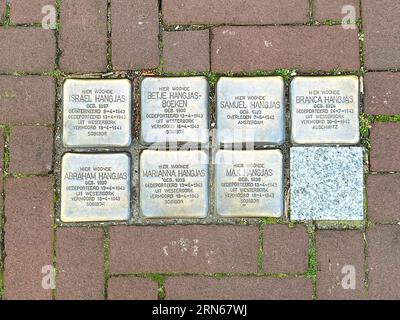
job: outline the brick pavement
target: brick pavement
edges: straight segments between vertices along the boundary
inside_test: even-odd
[[[398,211],[400,147],[398,143],[400,134],[399,89],[400,54],[399,41],[400,3],[396,0],[334,0],[295,0],[277,1],[243,0],[226,1],[192,0],[135,1],[113,0],[57,1],[57,27],[54,31],[41,29],[42,6],[53,1],[6,1],[0,0],[0,174],[2,178],[0,206],[1,221],[0,299],[154,299],[227,298],[250,299],[394,299],[400,297],[398,246],[400,217]],[[232,219],[236,225],[223,221],[217,226],[201,225],[180,226],[170,222],[165,226],[151,220],[150,226],[95,224],[64,225],[59,220],[59,195],[56,187],[60,166],[60,98],[62,81],[68,77],[84,77],[108,73],[108,77],[127,77],[133,81],[136,92],[143,75],[186,74],[205,74],[213,90],[217,78],[222,75],[265,74],[284,75],[287,85],[295,73],[334,75],[340,72],[364,76],[365,92],[363,99],[362,144],[367,147],[366,166],[367,219],[361,224],[323,222],[291,225],[287,219]],[[353,5],[358,19],[356,29],[344,29],[339,24],[343,16],[342,9],[345,4]],[[356,275],[356,289],[343,289],[342,278],[353,271]],[[137,138],[139,123],[136,111],[134,134]],[[53,271],[56,275],[56,286],[48,279]]]

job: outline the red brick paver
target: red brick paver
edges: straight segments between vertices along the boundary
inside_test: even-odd
[[[10,12],[11,14],[10,19],[12,23],[21,24],[39,23],[49,13],[46,9],[42,14],[42,9],[46,6],[50,5],[55,6],[55,0],[10,0]]]
[[[347,16],[349,10],[345,10],[345,13],[341,13],[345,6],[351,6],[355,9],[356,17],[357,19],[360,16],[359,11],[359,0],[314,0],[314,19],[322,22],[326,20],[331,20],[342,21],[343,18]]]
[[[5,248],[6,252],[4,278],[5,294],[6,299],[51,299],[51,290],[45,290],[42,286],[42,278],[47,275],[42,273],[43,267],[52,265],[53,217],[53,192],[52,179],[49,177],[34,177],[30,178],[8,178],[6,181],[6,187],[5,214],[6,218],[5,231]]]
[[[1,180],[0,181],[2,181],[4,173],[4,160],[3,162],[4,156],[4,149],[5,145],[4,134],[5,134],[3,129],[1,127],[0,130],[0,178]],[[0,195],[2,195],[3,189],[3,183],[0,183]],[[0,208],[2,208],[3,202],[3,198],[4,197],[0,196]],[[0,240],[2,240],[1,236],[0,235]],[[0,252],[1,254],[1,250]]]
[[[1,57],[0,62],[0,72],[9,73],[20,71],[31,73],[40,73],[54,69],[55,63],[56,45],[54,33],[53,31],[40,28],[26,28],[22,27],[12,28],[6,28],[0,27],[0,53]]]
[[[104,254],[103,239],[104,233],[102,229],[74,228],[59,228],[57,231],[57,266],[58,270],[57,283],[57,299],[103,299],[104,295]]]
[[[214,300],[228,299],[259,300],[266,299],[277,300],[307,300],[312,298],[312,290],[311,281],[306,277],[298,278],[235,277],[227,277],[220,280],[206,277],[194,276],[192,277],[171,277],[167,279],[165,287],[167,299],[186,300],[186,299],[193,300],[207,299]]]
[[[163,42],[164,46],[163,51],[164,67],[164,71],[168,72],[201,71],[209,71],[210,67],[209,42],[209,30],[203,30],[199,31],[169,32],[163,32]]]
[[[368,289],[369,299],[400,299],[400,275],[399,271],[400,265],[400,255],[398,254],[400,251],[400,226],[396,225],[374,226],[367,234],[368,248],[368,256],[367,260],[369,271],[369,285]]]
[[[400,101],[400,73],[382,72],[370,72],[365,75],[365,89],[364,108],[366,113],[374,115],[393,115],[400,114],[400,104],[397,102]]]
[[[309,4],[307,0],[271,0],[267,1],[263,0],[220,0],[216,1],[212,0],[168,0],[163,2],[164,23],[169,24],[237,24],[244,25],[248,24],[303,23],[307,22],[309,17]]]
[[[213,37],[211,53],[212,70],[219,72],[238,72],[262,70],[287,69],[297,69],[305,71],[342,69],[351,70],[359,69],[359,47],[357,30],[345,30],[340,26],[322,26],[316,27],[304,26],[296,27],[290,26],[256,27],[227,27],[213,28]]]
[[[112,26],[112,58],[113,68],[117,70],[150,69],[157,68],[159,64],[159,42],[158,38],[159,30],[158,0],[120,0],[111,2]]]
[[[11,129],[10,142],[10,173],[17,173],[30,174],[35,173],[47,173],[52,170],[53,140],[53,129],[48,127],[24,126],[16,126]]]
[[[385,70],[393,68],[400,68],[400,2],[397,0],[383,0],[379,1],[373,0],[362,0],[362,7],[363,26],[365,35],[365,64],[368,69],[377,70]]]
[[[367,181],[368,215],[371,220],[382,222],[395,222],[400,221],[400,212],[398,208],[398,200],[400,197],[400,176],[396,174],[387,174],[383,175],[369,175]]]
[[[6,10],[6,5],[7,1],[5,0],[0,0],[0,22],[2,22],[2,20],[5,16]]]
[[[138,227],[134,228],[124,227],[110,227],[110,274],[140,272],[257,272],[257,257],[259,246],[258,231],[256,227],[238,226],[181,226],[151,227]]]
[[[60,62],[60,66],[63,71],[80,73],[105,71],[107,66],[107,0],[70,0],[61,2],[61,26],[59,47],[62,51]]]
[[[364,287],[364,253],[363,234],[357,231],[318,231],[316,236],[317,258],[317,299],[352,300],[365,298]],[[348,278],[354,275],[354,285]]]
[[[400,171],[400,147],[398,143],[400,136],[400,123],[376,123],[372,125],[370,137],[372,146],[370,156],[370,167],[371,171],[384,171],[388,172],[393,171]]]
[[[1,180],[0,187],[0,213],[3,214],[3,183],[4,167],[4,163],[3,159],[4,155],[4,147],[5,143],[4,138],[4,132],[2,128],[0,128],[0,182]],[[1,231],[0,236],[0,244],[4,243],[3,234]],[[0,257],[3,257],[4,252],[3,251],[3,246],[0,246]],[[4,261],[1,261],[0,265],[2,265]]]
[[[308,236],[305,228],[303,225],[299,225],[294,228],[289,228],[285,225],[269,225],[264,228],[264,268],[265,272],[274,273],[303,273],[307,271],[308,265]]]
[[[157,283],[151,280],[142,278],[122,277],[111,277],[108,282],[108,300],[158,300],[158,287]]]
[[[55,83],[54,79],[50,77],[36,76],[14,77],[15,76],[0,76],[0,123],[15,124],[50,124],[54,123],[55,97]]]

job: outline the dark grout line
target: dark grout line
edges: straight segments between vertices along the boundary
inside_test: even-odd
[[[111,227],[144,227],[149,226],[154,227],[167,228],[175,225],[186,226],[234,226],[255,227],[259,227],[263,228],[264,226],[263,220],[248,221],[245,225],[241,223],[239,218],[234,221],[228,219],[224,221],[213,221],[211,220],[206,222],[192,221],[179,221],[178,223],[175,221],[168,221],[157,219],[158,221],[154,220],[134,223],[126,222],[82,222],[65,223],[60,221],[57,222],[56,228],[88,228]],[[352,230],[363,230],[363,225],[368,222],[365,220],[359,220],[360,226],[353,224],[344,222],[341,224],[334,224],[338,221],[333,221],[331,225],[327,224],[324,224],[324,221],[307,221],[303,222],[287,221],[278,221],[267,224],[272,225],[278,224],[288,226],[297,225],[304,225],[306,226],[310,223],[315,223],[315,229],[319,231],[322,230],[335,230],[339,231]]]
[[[111,39],[112,33],[112,17],[111,4],[111,0],[108,0],[107,3],[107,72],[112,72],[113,70],[112,57],[112,37]]]
[[[309,0],[309,15],[310,23],[313,24],[316,22],[315,19],[314,15],[315,11],[315,5],[314,0]]]
[[[332,26],[337,26],[336,24],[332,25],[323,23],[318,24],[313,24],[309,21],[305,22],[294,23],[272,24],[239,24],[235,23],[231,24],[193,24],[189,25],[181,24],[164,25],[166,31],[173,31],[177,32],[182,31],[189,31],[202,30],[210,28],[231,27],[309,27]]]
[[[369,295],[368,288],[369,290],[369,276],[368,257],[368,246],[367,235],[367,231],[365,230],[363,234],[364,255],[364,291],[365,299],[368,299]]]
[[[11,28],[23,28],[38,29],[42,29],[44,30],[41,23],[37,23],[23,24],[15,24],[11,23],[8,25],[4,27]]]
[[[56,53],[55,66],[55,70],[59,70],[60,68],[60,61],[62,53],[62,52],[59,46],[60,37],[61,21],[61,11],[60,13],[61,7],[61,1],[63,0],[57,0],[55,1],[56,11],[56,15],[57,13],[56,20],[56,28],[54,31],[56,42]]]
[[[266,277],[279,279],[286,278],[303,278],[308,276],[304,273],[277,273],[255,272],[221,272],[217,273],[213,272],[208,273],[206,272],[161,272],[157,273],[145,272],[141,272],[137,273],[122,273],[110,274],[108,278],[115,277],[151,278],[155,276],[172,277],[185,277],[196,276],[210,278],[216,278],[227,277],[225,278],[234,277]]]
[[[365,47],[364,45],[365,39],[363,27],[362,12],[362,7],[361,0],[359,0],[359,8],[360,8],[359,12],[360,16],[359,17],[357,26],[358,26],[359,41],[360,59],[360,67],[362,70],[366,70],[365,65]]]
[[[3,169],[1,182],[3,190],[2,196],[2,201],[0,211],[0,241],[1,239],[0,246],[0,300],[4,299],[5,295],[4,279],[5,263],[6,252],[5,251],[5,232],[6,216],[5,212],[6,190],[6,179],[7,173],[9,169],[9,149],[10,127],[3,127],[3,133],[4,145],[2,146],[3,150],[3,159],[0,160],[3,162]]]
[[[142,77],[143,75],[148,76],[148,70],[122,70],[105,73],[100,72],[90,73],[65,73],[59,70],[54,70],[46,72],[38,73],[14,72],[15,73],[0,72],[0,76],[13,76],[17,77],[34,76],[46,76],[60,79],[69,78],[113,78],[117,77],[130,78],[132,73],[135,73],[138,78]],[[272,70],[255,70],[247,72],[231,72],[227,71],[225,72],[207,71],[203,72],[161,72],[162,76],[191,76],[213,74],[220,76],[268,76],[279,75],[279,73],[286,69],[274,69]],[[295,71],[297,76],[327,76],[350,75],[359,75],[365,72],[362,70],[318,70],[310,71],[294,70],[288,70],[291,71]],[[157,69],[151,69],[156,72],[157,72]]]
[[[369,227],[366,229],[372,228],[376,226],[398,226],[400,225],[400,221],[389,221],[383,222],[385,221],[379,221],[369,220]],[[368,231],[367,229],[366,231]]]
[[[380,69],[382,70],[374,69],[369,69],[368,68],[367,73],[382,73],[387,72],[396,73],[400,72],[400,69]]]
[[[164,25],[163,18],[162,5],[162,1],[158,0],[158,19],[159,25],[158,44],[159,52],[159,65],[156,72],[159,76],[163,74],[164,65],[163,52],[164,47],[163,38],[163,32],[167,30],[166,29]]]
[[[210,73],[212,69],[212,47],[213,37],[213,33],[211,28],[207,29],[209,30],[209,69]]]
[[[110,278],[110,265],[109,261],[110,253],[110,237],[109,230],[108,226],[103,228],[104,234],[103,246],[104,250],[104,299],[107,300],[108,298],[108,282]]]
[[[22,126],[27,127],[45,127],[52,128],[56,125],[54,123],[48,124],[36,123],[38,124],[26,123],[0,123],[0,126],[9,127],[18,127]]]
[[[8,173],[7,176],[7,178],[23,179],[24,178],[41,177],[53,177],[53,173],[44,173],[34,174],[16,173]]]
[[[372,175],[388,175],[386,176],[393,175],[400,175],[400,171],[387,172],[379,171],[370,171],[369,174]]]
[[[316,232],[316,227],[315,222],[311,222],[307,227],[308,235],[309,239],[308,256],[308,267],[307,274],[310,279],[312,283],[312,298],[313,300],[317,300],[317,261]]]
[[[399,175],[400,173],[400,171],[393,171],[389,172],[383,171],[373,171],[369,170],[367,174],[370,175]]]
[[[56,162],[55,151],[57,146],[56,141],[57,115],[56,111],[59,105],[58,96],[57,97],[61,84],[58,77],[55,77],[55,102],[54,106],[55,110],[54,114],[53,135],[53,160],[52,162],[53,178],[53,235],[52,250],[53,266],[55,273],[55,279],[56,287],[52,291],[52,300],[57,300],[57,280],[58,276],[57,259],[57,228],[56,230],[57,222],[57,210],[58,200],[57,187],[55,175]],[[60,11],[61,7],[61,0],[56,0],[55,3],[57,17],[56,18],[56,23],[57,27],[54,31],[56,42],[55,70],[58,71],[60,68],[60,61],[62,52],[59,46],[61,22],[61,15]]]
[[[55,282],[56,285],[57,283],[58,274],[57,263],[57,231],[55,227],[54,228],[56,219],[55,215],[53,215],[53,232],[52,251],[52,264],[54,272]],[[56,286],[53,290],[52,288],[52,300],[56,300],[57,294],[57,288]]]
[[[261,273],[263,272],[264,268],[264,227],[262,223],[260,223],[258,233],[259,231],[259,246],[257,260],[259,271]]]
[[[240,24],[236,23],[228,24],[230,23],[212,24],[162,24],[163,28],[167,31],[177,31],[175,32],[184,31],[201,30],[210,28],[227,27],[289,27],[298,27],[307,26],[311,27],[330,26],[336,26],[341,25],[341,21],[317,21],[310,17],[310,20],[305,22],[283,23],[277,23],[255,24]],[[39,23],[21,24],[17,24],[11,23],[7,24],[3,23],[0,26],[11,28],[36,28],[40,29],[43,26]],[[161,8],[160,11],[161,14]]]
[[[365,163],[367,170],[364,175],[364,202],[365,218],[366,222],[363,233],[364,249],[364,290],[365,298],[368,299],[368,289],[369,285],[368,268],[368,263],[367,259],[368,253],[368,245],[366,235],[367,230],[370,223],[370,220],[368,212],[367,179],[368,175],[371,173],[369,165],[369,158],[367,158],[368,163]],[[360,60],[360,65],[361,69],[367,71],[365,65],[365,36],[363,28],[363,21],[362,0],[359,0],[359,14],[360,20],[358,26],[359,30]],[[364,107],[365,89],[364,93],[361,98],[361,110],[364,111]],[[369,128],[367,138],[370,142],[370,130]],[[372,72],[370,69],[368,72]]]

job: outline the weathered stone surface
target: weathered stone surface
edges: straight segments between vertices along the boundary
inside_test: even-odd
[[[363,208],[363,152],[361,147],[293,147],[290,153],[290,168],[291,220],[362,220],[364,215]]]
[[[26,76],[22,77],[10,76],[0,76],[0,123],[17,124],[50,124],[54,123],[55,104],[55,82],[53,78],[44,76]]]
[[[156,282],[151,280],[137,277],[111,277],[108,282],[108,300],[158,300],[158,286]]]
[[[188,276],[184,277],[171,277],[166,280],[166,298],[169,300],[229,300],[233,299],[242,300],[311,300],[312,296],[312,287],[310,279],[305,277],[297,278],[250,277],[226,277],[220,280],[208,277],[194,276]]]
[[[303,225],[297,225],[289,228],[287,225],[275,224],[273,225],[266,225],[264,228],[264,241],[263,245],[264,253],[264,271],[270,273],[305,273],[308,268],[308,249],[309,241],[306,229]]]
[[[11,128],[10,141],[10,162],[9,169],[11,173],[34,174],[47,174],[52,170],[53,150],[53,129],[49,127],[39,126],[16,126]]]
[[[217,72],[248,72],[260,70],[293,69],[304,71],[329,71],[333,69],[350,70],[358,70],[360,66],[358,34],[357,30],[345,30],[340,26],[264,26],[260,27],[230,26],[212,27],[211,62],[211,70]]]
[[[400,222],[400,212],[398,208],[398,200],[400,197],[400,175],[396,174],[376,174],[372,175],[370,174],[367,179],[368,218],[376,222]]]
[[[397,0],[362,0],[362,7],[363,29],[365,36],[364,46],[365,54],[365,63],[368,70],[381,70],[396,69],[400,67],[400,25],[398,22],[400,19],[400,2]]]
[[[282,144],[285,138],[285,85],[282,77],[247,77],[233,78],[223,77],[218,81],[217,88],[217,139],[219,143],[259,143]]]
[[[355,13],[355,19],[350,20],[351,23],[355,23],[357,18],[359,18],[360,14],[359,5],[359,0],[314,0],[314,18],[317,20],[322,22],[327,20],[331,20],[342,21],[346,16],[346,23],[348,20],[348,15],[354,13]]]
[[[142,107],[141,114],[141,139],[143,143],[149,144],[153,143],[180,142],[193,142],[204,143],[208,142],[208,83],[205,77],[186,77],[152,78],[150,77],[143,80],[141,86],[141,102]]]
[[[365,76],[364,80],[365,86],[365,90],[364,105],[365,113],[373,115],[395,115],[400,114],[400,104],[397,102],[400,101],[400,73],[396,72],[368,72]]]
[[[367,231],[368,254],[367,259],[369,287],[368,288],[368,298],[371,300],[396,300],[400,299],[400,275],[399,271],[400,265],[400,255],[398,254],[400,251],[400,225],[377,225]]]
[[[12,23],[23,24],[41,23],[43,18],[45,18],[49,13],[47,6],[51,6],[55,9],[51,9],[54,13],[56,12],[54,0],[10,0],[10,19]]]
[[[157,151],[147,150],[142,153],[140,161],[140,209],[143,216],[150,218],[205,218],[208,213],[208,155],[203,151]]]
[[[196,0],[170,0],[161,2],[163,3],[164,22],[168,24],[233,24],[238,25],[253,24],[266,24],[299,23],[308,21],[309,4],[307,0],[243,0],[204,0],[200,1]]]
[[[216,176],[215,181],[217,213],[222,216],[229,217],[280,217],[283,213],[283,158],[280,150],[234,151],[222,150],[217,152],[216,157]]]
[[[292,142],[298,144],[354,144],[358,143],[360,138],[359,131],[359,81],[357,76],[340,76],[338,77],[296,77],[291,83],[290,99],[291,103],[291,128]]]
[[[352,300],[365,298],[364,283],[364,251],[363,234],[358,231],[346,230],[341,231],[325,230],[316,232],[317,266],[317,298],[323,300]]]
[[[130,159],[128,155],[124,153],[106,154],[82,154],[68,153],[63,156],[62,163],[61,190],[61,220],[65,222],[96,221],[128,220],[130,215]]]
[[[160,58],[159,47],[159,19],[158,0],[120,0],[116,1],[111,1],[112,29],[111,39],[112,43],[112,62],[114,70],[126,70],[153,69],[158,67]]]
[[[166,72],[204,72],[210,70],[209,37],[209,29],[204,30],[192,31],[166,32],[163,33],[163,70]]]
[[[104,72],[107,68],[107,0],[70,0],[61,2],[60,15],[61,28],[59,38],[59,46],[62,52],[60,59],[60,68],[64,71],[74,73]]]
[[[64,82],[63,99],[63,141],[65,146],[72,147],[118,146],[129,146],[131,142],[131,94],[132,90],[130,81],[126,79],[92,80],[83,80],[69,79]]]
[[[4,132],[3,128],[0,128],[0,159],[4,159],[4,151],[5,143],[4,136]],[[4,161],[0,161],[0,179],[3,179],[4,169]],[[3,184],[0,184],[0,194],[4,193],[3,192]],[[2,208],[3,204],[3,197],[1,197],[0,201],[0,205]],[[0,241],[3,241],[2,235],[0,235]],[[0,254],[2,253],[0,248]]]
[[[1,54],[0,65],[0,72],[5,73],[23,72],[32,73],[40,73],[53,70],[55,66],[56,50],[56,40],[53,31],[40,28],[30,28],[20,27],[10,28],[0,27],[0,50]]]
[[[5,0],[0,0],[0,21],[1,23],[4,18],[6,13],[6,7],[7,1]]]
[[[104,298],[104,231],[100,228],[57,228],[57,266],[58,270],[57,279],[56,298],[59,300],[100,300]]]
[[[370,161],[370,170],[377,172],[385,172],[400,171],[400,146],[398,142],[400,137],[400,123],[394,122],[377,122],[372,125],[370,133],[371,144]]]
[[[167,225],[165,226],[118,226],[110,227],[110,274],[176,272],[203,273],[234,272],[253,273],[258,271],[257,258],[260,246],[258,226],[233,226],[226,225],[222,226],[212,225]]]
[[[5,264],[4,277],[5,299],[10,300],[22,299],[33,300],[51,299],[51,290],[42,286],[42,281],[45,274],[41,273],[44,267],[47,273],[53,265],[53,250],[52,246],[54,237],[53,222],[53,183],[51,177],[30,177],[28,178],[7,178],[5,188],[6,195],[5,202],[5,217],[7,222],[4,227]]]

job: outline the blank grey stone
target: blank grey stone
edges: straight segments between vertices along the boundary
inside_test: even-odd
[[[359,79],[355,76],[333,76],[329,77],[296,77],[292,82],[290,88],[291,120],[291,139],[294,144],[356,144],[360,141],[359,128]]]
[[[129,80],[125,79],[99,79],[83,80],[69,79],[64,82],[63,97],[63,141],[65,146],[70,147],[93,147],[116,146],[122,147],[129,146],[131,142],[131,84]]]
[[[144,78],[141,84],[141,139],[144,144],[164,144],[168,142],[182,142],[207,143],[209,139],[208,124],[208,83],[205,77],[186,77],[152,78]]]
[[[363,220],[363,151],[361,147],[292,147],[290,154],[290,196],[291,220]]]
[[[217,127],[218,131],[217,136],[218,143],[230,144],[241,143],[251,143],[282,144],[285,138],[285,115],[284,82],[282,77],[241,77],[235,78],[223,77],[218,81],[217,88]]]
[[[146,150],[141,154],[140,165],[140,209],[142,216],[150,218],[206,218],[208,211],[208,155],[203,151],[160,151]]]
[[[115,221],[129,220],[130,215],[130,159],[128,155],[124,153],[106,154],[89,154],[67,153],[62,157],[61,192],[61,221],[66,222]]]
[[[222,150],[217,152],[216,157],[216,179],[215,183],[217,211],[219,215],[227,217],[281,217],[283,214],[283,158],[280,150],[235,151]]]

